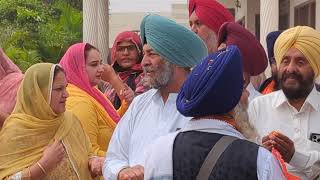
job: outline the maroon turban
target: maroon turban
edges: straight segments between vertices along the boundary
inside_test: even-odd
[[[234,22],[234,18],[232,14],[225,7],[215,0],[189,0],[189,18],[194,11],[195,11],[195,13],[201,22],[207,26],[211,29],[217,34],[221,25],[225,22]]]
[[[242,26],[237,23],[231,22],[225,22],[221,27],[218,34],[218,45],[225,42],[227,46],[232,44],[237,46],[240,50],[243,62],[244,73],[245,71],[252,76],[256,76],[263,72],[266,68],[268,64],[268,60],[264,49],[260,43],[251,32],[250,32]]]

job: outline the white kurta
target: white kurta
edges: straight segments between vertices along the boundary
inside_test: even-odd
[[[250,102],[257,97],[262,95],[261,93],[256,90],[251,82],[250,82],[247,87],[246,89],[249,93],[248,101]]]
[[[172,154],[174,141],[176,136],[179,132],[175,132],[160,138],[153,144],[149,146],[146,153],[145,168],[145,174],[144,179],[149,180],[154,179],[169,180],[173,179],[173,165]],[[285,179],[278,162],[269,151],[259,146],[258,153],[258,157],[253,157],[257,159],[257,175],[259,180],[283,180]],[[221,134],[236,137],[242,139],[244,139],[243,135],[236,130],[229,124],[225,122],[217,120],[207,119],[201,119],[203,120],[190,121],[185,128],[181,129],[180,132],[193,131],[199,131],[204,132]]]
[[[129,108],[118,124],[112,136],[106,156],[106,158],[103,169],[103,174],[105,179],[109,179],[116,180],[119,172],[122,169],[129,166],[140,165],[144,165],[145,151],[146,147],[153,142],[159,137],[175,131],[183,127],[191,118],[184,117],[177,111],[176,104],[177,93],[170,94],[165,104],[158,90],[152,89],[136,97],[131,104]]]
[[[249,104],[249,114],[251,122],[256,128],[261,138],[273,131],[277,131],[288,137],[294,142],[295,148],[295,152],[288,166],[288,170],[304,179],[308,179],[316,174],[320,174],[320,144],[309,140],[311,133],[320,133],[320,94],[314,87],[313,89],[307,98],[300,111],[297,111],[294,107],[290,105],[282,90],[277,91],[263,96],[258,97]]]

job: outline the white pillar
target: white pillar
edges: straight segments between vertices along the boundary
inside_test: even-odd
[[[315,16],[316,24],[315,26],[318,31],[320,31],[320,0],[316,0],[316,9],[315,11],[316,17]]]
[[[98,48],[100,50],[103,61],[106,62],[107,60],[108,53],[109,47],[109,24],[108,26],[109,21],[109,17],[108,0],[83,0],[83,41],[91,44]]]
[[[279,29],[279,0],[260,0],[260,41],[265,50],[267,49],[266,44],[266,36],[267,36],[269,32],[275,31]],[[269,77],[271,73],[270,70],[270,68],[267,68],[266,73],[267,77]]]

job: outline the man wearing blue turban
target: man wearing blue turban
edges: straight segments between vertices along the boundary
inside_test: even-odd
[[[260,93],[265,95],[275,91],[279,90],[279,86],[277,78],[277,67],[274,55],[274,45],[277,39],[282,32],[283,31],[273,31],[268,34],[266,38],[267,50],[268,57],[271,70],[271,77],[267,79],[263,82],[259,88]]]
[[[210,55],[194,68],[183,85],[176,102],[178,111],[186,117],[194,117],[184,128],[177,132],[167,135],[156,140],[149,148],[146,155],[145,170],[145,179],[205,180],[221,179],[225,180],[244,179],[249,180],[253,179],[266,180],[282,180],[284,177],[278,162],[269,151],[245,139],[244,135],[240,133],[244,129],[235,118],[243,88],[242,63],[239,49],[232,44],[225,49]]]
[[[191,119],[183,116],[177,111],[176,103],[177,94],[190,71],[190,68],[199,63],[207,54],[207,49],[203,41],[194,33],[182,26],[166,18],[156,15],[148,15],[143,19],[140,29],[144,56],[141,63],[145,74],[143,79],[144,85],[152,88],[152,89],[136,97],[131,104],[129,108],[118,124],[111,139],[106,156],[103,173],[105,179],[143,179],[144,173],[143,167],[146,147],[154,141],[157,137],[173,132],[182,127]]]

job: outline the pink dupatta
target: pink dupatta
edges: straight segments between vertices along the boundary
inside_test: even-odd
[[[110,117],[116,122],[118,122],[120,118],[119,114],[116,111],[112,106],[112,105],[107,102],[108,101],[105,96],[101,93],[99,91],[97,88],[91,86],[89,80],[85,67],[86,62],[85,61],[85,49],[86,43],[78,43],[71,46],[64,55],[60,61],[61,66],[62,66],[66,73],[66,77],[68,82],[76,86],[86,92],[100,103],[104,108]]]
[[[16,101],[17,91],[21,82],[23,78],[23,75],[21,71],[9,58],[3,51],[0,47],[0,111],[10,114],[13,110],[16,103]]]

